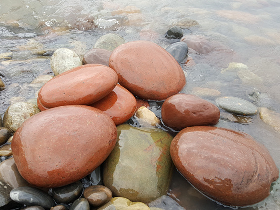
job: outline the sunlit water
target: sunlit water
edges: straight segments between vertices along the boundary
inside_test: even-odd
[[[149,0],[135,1],[116,0],[112,1],[100,0],[59,0],[0,0],[0,53],[13,53],[0,57],[0,76],[6,85],[6,89],[0,92],[0,113],[3,117],[4,112],[12,101],[33,99],[40,86],[28,84],[39,75],[52,74],[50,66],[50,56],[55,49],[63,47],[72,49],[82,56],[85,52],[93,47],[96,40],[101,36],[107,33],[115,33],[121,35],[127,41],[142,39],[153,41],[165,48],[175,40],[167,40],[163,35],[173,24],[182,27],[185,35],[200,35],[210,42],[219,44],[221,48],[210,53],[204,54],[199,54],[190,49],[189,56],[193,58],[195,65],[181,65],[187,76],[187,84],[183,92],[192,93],[193,88],[198,87],[212,88],[220,91],[222,96],[236,96],[248,100],[253,100],[249,96],[255,93],[266,94],[267,98],[262,105],[280,113],[280,14],[280,2],[276,0],[230,0],[226,1],[214,0],[189,1],[177,0],[153,1]],[[220,120],[219,126],[229,128],[248,133],[267,147],[279,168],[280,168],[280,136],[273,128],[263,123],[259,116],[255,115],[240,123],[233,122],[226,120]],[[169,194],[187,209],[200,210],[229,209],[203,196],[188,184],[181,175],[175,173],[170,189]],[[246,209],[280,209],[280,183],[275,183],[270,196],[262,202]],[[227,68],[230,62],[237,62],[247,65],[249,71],[254,74],[254,78],[248,78],[244,83],[233,70],[222,74],[222,70]],[[213,102],[215,97],[203,97]],[[153,110],[157,111],[156,105]]]

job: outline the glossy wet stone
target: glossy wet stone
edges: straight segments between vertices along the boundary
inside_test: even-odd
[[[10,192],[12,189],[10,185],[2,181],[0,181],[0,207],[7,205],[11,200],[10,196]]]
[[[149,203],[148,206],[152,209],[153,207],[162,208],[160,209],[177,210],[187,210],[181,206],[174,200],[170,197],[166,195],[164,195],[159,198]]]
[[[55,75],[58,75],[73,68],[75,68],[82,65],[82,62],[79,57],[78,54],[71,50],[66,48],[58,48],[54,53],[51,58],[50,65],[51,63],[51,67]]]
[[[186,60],[186,59],[188,55],[188,47],[186,43],[182,42],[177,42],[175,43],[174,43],[170,45],[166,48],[166,51],[170,53],[177,61],[179,63],[181,63]]]
[[[169,147],[172,137],[166,132],[156,128],[146,129],[139,129],[126,124],[124,124],[117,127],[118,131],[118,142],[110,155],[105,162],[103,172],[103,181],[106,187],[108,187],[113,193],[116,196],[126,197],[132,201],[138,201],[146,203],[149,202],[166,193],[169,185],[171,174],[172,164],[169,153]]]
[[[83,58],[83,63],[86,64],[100,64],[104,65],[109,66],[109,59],[112,52],[108,50],[104,49],[100,49],[94,48],[85,53],[84,57]]]
[[[98,207],[105,204],[111,200],[112,198],[112,193],[110,189],[104,186],[100,185],[95,185],[85,188],[85,189],[83,193],[84,196],[92,206]]]
[[[27,181],[24,179],[22,177],[19,173],[14,161],[14,158],[10,158],[0,163],[0,180],[5,182],[9,184],[12,188],[15,188],[23,186],[27,186],[29,185]]]
[[[175,27],[170,28],[166,33],[165,37],[169,39],[181,39],[183,36],[183,32],[181,28],[177,26],[173,26]]]
[[[128,199],[123,197],[115,197],[111,199],[110,202],[109,202],[103,206],[97,209],[100,210],[124,210],[122,209],[129,210],[150,210],[150,208],[145,204],[141,202],[132,202]]]
[[[90,210],[90,206],[88,201],[86,200],[88,199],[82,198],[78,199],[71,205],[71,206],[69,210]]]
[[[227,111],[232,112],[237,114],[248,115],[253,115],[257,113],[257,106],[246,100],[240,98],[234,97],[221,97],[216,99],[216,102],[218,106],[226,110]]]
[[[10,130],[9,129],[4,127],[0,127],[0,145],[4,144],[6,141],[7,143],[7,141],[12,134]]]
[[[101,185],[103,183],[102,180],[101,168],[100,166],[96,168],[90,175],[90,179],[91,185]]]
[[[64,206],[62,205],[58,205],[53,207],[49,210],[66,210],[68,209]]]
[[[109,94],[114,88],[118,82],[118,78],[115,72],[110,68],[106,66],[97,64],[87,64],[73,69],[57,76],[45,84],[41,89],[38,94],[38,99],[42,106],[49,108],[66,105],[70,105],[91,104],[99,100]]]
[[[109,65],[117,72],[120,84],[126,88],[135,95],[143,99],[160,100],[166,99],[168,97],[177,93],[182,89],[186,82],[184,74],[182,69],[176,60],[165,50],[156,44],[148,41],[135,41],[133,42],[129,42],[118,47],[114,50],[110,58]]]
[[[40,113],[26,121],[14,135],[12,143],[12,149],[16,165],[21,175],[30,183],[36,186],[45,187],[60,187],[77,181],[90,173],[104,161],[110,153],[115,145],[117,134],[116,127],[111,118],[98,109],[87,106],[73,106],[63,106],[50,109]]]
[[[115,88],[106,96],[100,100],[95,103],[90,106],[92,106],[99,109],[110,116],[115,123],[117,125],[121,124],[125,122],[132,117],[136,110],[136,100],[134,96],[126,89],[120,85],[118,83]]]
[[[272,158],[266,148],[262,145],[253,140],[251,136],[231,130],[206,126],[195,126],[186,128],[179,132],[173,140],[171,144],[170,150],[173,161],[176,167],[185,178],[197,189],[209,197],[223,204],[233,206],[245,206],[260,202],[269,195],[271,183],[277,179],[279,172]]]
[[[180,130],[184,128],[189,126],[206,125],[214,125],[218,122],[220,117],[220,113],[219,108],[215,105],[209,102],[194,95],[186,94],[176,94],[166,99],[162,106],[161,112],[162,116],[162,121],[168,126],[176,130]]]
[[[11,156],[12,154],[11,145],[9,144],[5,144],[4,146],[3,144],[0,148],[0,156]]]
[[[144,106],[141,107],[136,111],[135,116],[136,116],[138,121],[140,121],[139,123],[143,125],[148,125],[155,126],[160,124],[160,121],[158,117],[157,119],[157,116],[150,110]]]
[[[58,203],[68,203],[72,202],[80,196],[82,192],[83,188],[82,182],[78,181],[62,187],[57,188],[53,188],[53,196],[54,200]]]
[[[41,206],[45,208],[49,209],[53,206],[55,206],[55,204],[52,198],[46,193],[38,189],[29,187],[19,187],[14,189],[10,192],[10,196],[13,201],[23,204],[28,205],[36,205]]]
[[[4,122],[4,126],[14,132],[20,127],[25,120],[34,115],[40,112],[40,111],[36,105],[30,103],[24,102],[19,102],[11,104],[5,113],[3,120]]]

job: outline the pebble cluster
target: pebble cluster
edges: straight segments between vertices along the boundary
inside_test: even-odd
[[[51,57],[51,66],[55,76],[41,78],[45,83],[38,93],[37,104],[26,102],[13,103],[7,110],[4,117],[4,126],[0,130],[0,143],[4,144],[10,139],[7,148],[1,147],[0,153],[4,156],[14,156],[0,163],[0,193],[1,197],[0,206],[7,208],[19,208],[29,210],[51,209],[55,210],[102,209],[131,210],[136,209],[159,210],[166,209],[155,203],[160,199],[167,203],[176,202],[166,195],[171,180],[173,163],[177,169],[195,188],[208,197],[222,204],[230,206],[247,206],[261,201],[269,195],[271,183],[277,180],[279,171],[266,148],[257,142],[249,135],[232,130],[214,127],[221,117],[220,109],[242,116],[253,115],[258,112],[257,106],[243,99],[234,97],[217,97],[215,104],[196,95],[179,93],[186,84],[185,74],[180,65],[188,61],[188,47],[202,54],[206,54],[217,48],[221,49],[224,46],[207,42],[204,37],[188,35],[183,37],[183,31],[178,27],[173,27],[166,32],[167,39],[182,39],[165,49],[150,41],[140,41],[126,42],[120,35],[108,34],[99,39],[92,50],[86,53],[82,60],[74,51],[64,48],[57,49]],[[161,120],[148,108],[151,101],[161,101]],[[263,107],[259,112],[264,119],[270,112]],[[196,93],[209,94],[211,89],[199,89]],[[137,125],[127,122],[133,118]],[[211,91],[216,97],[219,93]],[[184,209],[178,205],[177,209]]]

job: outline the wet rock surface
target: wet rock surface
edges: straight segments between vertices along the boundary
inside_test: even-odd
[[[192,126],[203,125],[216,125],[219,120],[220,116],[220,112],[217,106],[209,102],[194,95],[186,94],[176,94],[166,99],[162,106],[162,119],[165,124],[170,127],[176,130],[180,130],[186,127]]]
[[[184,74],[182,69],[178,63],[169,53],[159,46],[151,42],[145,41],[134,41],[121,45],[112,52],[109,63],[110,67],[114,69],[117,72],[120,84],[129,90],[129,91],[143,99],[162,100],[172,95],[177,93],[182,89],[186,82]],[[151,82],[151,77],[154,80]]]
[[[166,48],[166,51],[170,53],[177,61],[179,63],[181,63],[187,58],[188,54],[188,47],[186,43],[184,42],[178,42],[174,43],[170,45]]]
[[[53,192],[53,196],[54,200],[58,203],[68,203],[72,202],[80,196],[82,192],[83,188],[82,182],[78,181],[62,187],[56,188],[54,188],[52,192]]]
[[[69,184],[78,180],[90,173],[103,162],[112,150],[115,144],[117,135],[115,124],[108,116],[99,110],[92,107],[84,106],[61,106],[44,111],[29,119],[14,135],[12,142],[12,149],[14,156],[15,162],[21,175],[31,184],[42,187],[57,187]],[[88,147],[94,143],[95,147]],[[52,139],[48,138],[51,133]]]
[[[110,189],[104,186],[100,185],[96,185],[85,188],[85,189],[83,193],[84,197],[87,199],[91,206],[98,207],[105,204],[111,200],[112,198],[112,193]]]
[[[84,198],[80,198],[76,200],[71,206],[69,210],[90,210],[90,206],[88,201],[86,201],[88,200]]]
[[[140,209],[143,210],[150,210],[150,208],[145,204],[141,202],[133,202],[126,198],[122,197],[116,197],[112,199],[111,198],[110,202],[109,202],[100,208],[97,209],[100,210],[123,210],[121,209],[132,210]]]
[[[189,182],[197,189],[209,197],[223,204],[233,206],[244,206],[253,204],[259,202],[269,196],[271,183],[277,179],[279,172],[272,158],[266,148],[262,145],[254,141],[252,137],[246,134],[226,129],[202,126],[195,126],[186,128],[176,135],[172,142],[170,150],[173,161],[176,167]]]

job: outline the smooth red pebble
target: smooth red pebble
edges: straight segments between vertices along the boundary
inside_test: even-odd
[[[220,112],[219,108],[215,105],[209,102],[194,95],[186,94],[176,94],[166,99],[162,106],[161,112],[162,116],[162,120],[164,124],[176,130],[180,130],[184,128],[189,126],[210,125],[214,125],[218,123],[220,116]]]
[[[104,161],[113,149],[115,145],[117,137],[117,130],[115,125],[111,118],[100,110],[89,106],[79,105],[69,105],[52,108],[39,113],[26,120],[19,129],[15,132],[11,146],[15,162],[19,172],[23,178],[33,185],[45,188],[60,187],[74,182],[79,180],[90,173]]]
[[[44,110],[50,109],[45,107],[41,104],[41,103],[38,97],[37,99],[37,104],[38,108],[42,111],[46,111]]]
[[[181,67],[172,55],[158,45],[148,41],[136,41],[123,44],[117,47],[111,54],[109,62],[109,66],[117,72],[119,79],[119,83],[135,95],[143,99],[158,100],[163,100],[179,92],[184,86],[186,82],[184,73]]]
[[[39,92],[38,96],[39,100],[44,107],[49,108],[60,106],[69,105],[84,105],[91,104],[101,99],[107,95],[113,90],[116,85],[118,81],[118,77],[114,70],[106,66],[97,64],[89,64],[80,66],[65,72],[57,76],[50,80],[43,86]]]
[[[116,125],[122,124],[132,117],[136,110],[136,100],[134,96],[126,89],[120,85],[118,83],[111,93],[102,99],[91,105],[92,106],[99,109],[103,111],[110,116]]]
[[[148,101],[143,100],[139,99],[136,99],[136,105],[137,103],[136,108],[137,111],[141,106],[145,106],[147,108],[151,107],[150,106],[148,102]]]
[[[100,49],[94,48],[85,53],[84,57],[83,58],[83,63],[86,64],[100,64],[104,65],[109,66],[109,59],[112,52],[105,49]]]
[[[250,136],[246,134],[227,129],[207,126],[195,126],[193,127],[188,127],[179,132],[172,141],[170,151],[172,159],[176,167],[185,178],[198,190],[207,196],[225,205],[234,206],[242,206],[251,205],[259,202],[266,198],[270,192],[271,183],[278,179],[279,172],[272,158],[266,148],[257,142]]]

